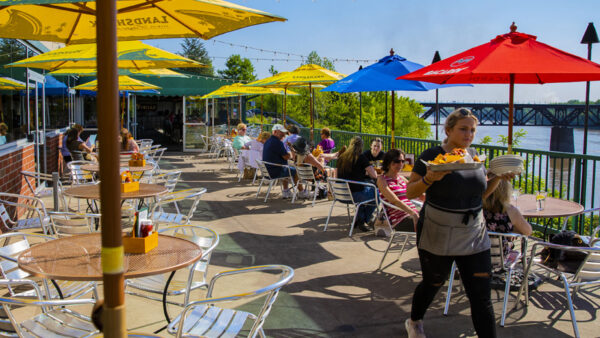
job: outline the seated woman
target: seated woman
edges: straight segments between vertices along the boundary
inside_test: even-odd
[[[331,133],[330,129],[325,127],[321,129],[321,142],[317,145],[320,146],[323,151],[323,153],[327,154],[331,153],[331,150],[335,148],[335,144],[334,140],[330,137]]]
[[[337,176],[342,179],[365,182],[367,177],[375,180],[377,177],[375,170],[363,153],[363,141],[359,136],[355,136],[351,141],[347,150],[340,155],[337,161]],[[371,222],[370,221],[376,206],[368,204],[363,204],[358,211],[354,226],[363,231],[367,231],[371,230],[365,223]],[[373,198],[375,192],[373,187],[354,184],[350,184],[350,189],[355,202],[365,201]]]
[[[237,150],[246,149],[245,144],[251,141],[250,137],[246,135],[247,128],[246,124],[242,123],[241,123],[237,125],[237,136],[234,137],[232,147]]]
[[[325,172],[325,169],[321,163],[318,159],[314,157],[310,151],[310,147],[308,143],[304,138],[300,136],[296,140],[291,147],[293,157],[295,157],[295,161],[296,165],[305,163],[311,165],[321,172]]]
[[[258,167],[255,160],[262,160],[262,155],[264,144],[271,135],[269,132],[262,132],[257,138],[256,140],[251,139],[250,141],[246,143],[242,149],[247,149],[248,151],[240,156],[238,162],[238,168],[243,175],[244,168],[248,166],[257,169]]]
[[[377,178],[377,184],[379,191],[379,196],[385,201],[396,206],[402,210],[386,207],[386,213],[392,227],[400,231],[416,231],[416,227],[419,217],[418,211],[412,202],[406,196],[406,188],[409,180],[399,174],[404,164],[405,155],[400,149],[391,149],[384,155],[382,164],[383,174]]]
[[[509,203],[512,195],[512,186],[507,180],[500,180],[498,187],[488,197],[483,199],[483,211],[486,222],[487,229],[490,231],[505,233],[513,232],[529,236],[532,232],[532,227],[526,220],[521,213],[518,208]],[[511,249],[512,245],[509,241],[505,241],[504,246],[505,252]]]
[[[121,151],[124,152],[132,152],[136,153],[139,152],[139,147],[133,138],[131,134],[126,128],[122,128],[121,131],[120,137],[121,147]]]
[[[82,130],[79,130],[75,128],[68,129],[66,140],[67,144],[67,148],[71,155],[71,159],[74,161],[80,161],[85,160],[82,152],[90,153],[93,151],[93,147],[88,147],[85,142],[81,141],[80,136]]]

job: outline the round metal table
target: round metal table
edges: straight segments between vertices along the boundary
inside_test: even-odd
[[[122,162],[121,164],[120,162],[120,167],[126,167],[130,168],[128,170],[132,172],[143,172],[153,170],[154,166],[148,164],[144,166],[129,166],[127,162]],[[85,164],[80,167],[82,171],[83,170],[88,171],[96,173],[100,171],[99,165],[97,164]]]
[[[532,194],[523,194],[518,197],[515,205],[520,211],[525,218],[550,218],[565,217],[579,214],[585,209],[581,204],[571,201],[550,197],[546,197],[544,210],[538,211],[536,208],[536,196]]]
[[[121,200],[130,199],[140,199],[158,196],[167,192],[166,187],[156,184],[152,184],[140,183],[140,189],[136,191],[121,193]],[[85,199],[100,200],[100,187],[99,183],[94,185],[80,185],[64,188],[63,193],[68,196],[78,198]]]

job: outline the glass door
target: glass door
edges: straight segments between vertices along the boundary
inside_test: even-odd
[[[26,75],[27,75],[26,84],[27,88],[26,93],[26,108],[28,119],[28,133],[35,144],[34,148],[35,152],[35,171],[42,174],[46,169],[47,157],[45,145],[46,116],[45,93],[45,77],[42,75],[28,69]],[[41,187],[41,182],[38,178],[37,186]]]
[[[183,96],[183,116],[184,120],[183,131],[183,147],[184,152],[199,152],[208,150],[208,144],[205,142],[206,138],[202,136],[208,136],[209,112],[210,109],[208,100],[191,99],[187,100]]]

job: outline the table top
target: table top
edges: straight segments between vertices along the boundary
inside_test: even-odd
[[[583,206],[575,202],[551,197],[546,197],[544,210],[540,211],[536,211],[536,196],[532,194],[523,194],[518,197],[516,206],[526,218],[550,218],[571,216],[579,214],[584,210]]]
[[[36,276],[50,279],[80,281],[102,281],[101,254],[101,233],[94,233],[61,238],[37,244],[22,252],[18,258],[19,268]],[[132,254],[126,253],[124,258],[125,278],[135,278],[165,273],[179,269],[194,263],[201,258],[202,250],[196,243],[180,238],[163,235],[159,235],[157,247],[145,254]]]
[[[152,165],[148,164],[144,166],[129,166],[127,162],[121,162],[119,167],[126,167],[130,168],[128,170],[132,172],[136,172],[147,171],[151,170],[154,168]],[[100,171],[99,164],[86,164],[79,167],[83,170],[93,172],[98,172]]]
[[[140,183],[140,189],[136,191],[121,193],[121,200],[130,199],[138,199],[158,196],[167,192],[166,187],[156,184],[152,184]],[[63,193],[68,196],[77,198],[100,200],[100,184],[89,185],[78,185],[70,187],[64,189]]]

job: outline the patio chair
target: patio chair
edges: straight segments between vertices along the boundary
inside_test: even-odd
[[[386,267],[391,265],[400,260],[400,258],[404,251],[409,238],[416,237],[416,233],[411,231],[412,232],[402,231],[397,231],[392,229],[392,233],[388,242],[387,247],[382,257],[377,270],[383,270],[382,268],[384,261],[390,250],[392,248],[393,251],[397,251],[396,247],[400,245],[400,251],[396,259],[389,263]],[[380,203],[382,203],[382,211],[385,218],[389,224],[391,224],[386,209],[392,209],[401,210],[400,208],[382,199],[381,198]]]
[[[556,276],[562,281],[575,337],[580,337],[572,299],[572,292],[574,297],[581,287],[600,284],[600,238],[597,237],[600,231],[600,225],[594,229],[590,239],[589,248],[583,247],[579,247],[567,246],[544,242],[538,242],[533,245],[525,273],[524,280],[527,280],[530,273],[532,273],[532,267],[540,268],[545,271]],[[561,250],[571,252],[578,252],[588,254],[585,258],[575,273],[567,273],[543,264],[536,255],[542,248],[548,248]],[[528,288],[524,287],[528,284],[523,283],[517,295],[517,302],[515,306],[519,303],[521,294],[525,293],[524,300],[527,307],[529,300]],[[539,288],[536,292],[543,292]]]
[[[139,296],[159,301],[164,301],[164,311],[167,313],[166,302],[182,307],[189,303],[190,295],[192,291],[201,288],[206,288],[208,285],[206,281],[208,267],[210,263],[211,254],[217,246],[219,242],[219,235],[213,230],[207,227],[191,225],[178,225],[159,230],[160,234],[173,236],[185,239],[194,242],[202,248],[202,257],[196,262],[186,268],[185,278],[178,279],[179,274],[164,274],[126,280],[126,286],[147,293],[125,290],[129,294]],[[180,295],[184,296],[183,302],[179,302],[166,298]],[[161,297],[154,296],[145,293],[160,295]]]
[[[346,205],[349,220],[351,221],[350,225],[349,236],[352,236],[354,225],[360,206],[368,204],[374,204],[378,207],[378,200],[377,195],[378,191],[376,186],[370,183],[334,178],[327,178],[329,189],[333,196],[332,204],[323,231],[326,231],[335,203],[338,202]],[[373,198],[362,202],[355,202],[350,189],[350,184],[355,184],[373,187],[374,191]],[[351,207],[355,209],[353,219],[350,215],[350,209]]]
[[[0,297],[0,302],[15,331],[1,330],[0,335],[12,337],[83,337],[93,335],[99,332],[94,326],[89,317],[73,310],[69,307],[95,304],[96,300],[90,299],[45,300],[37,284],[29,280],[0,280],[0,286],[15,287],[28,287],[35,291],[34,298],[28,297]]]
[[[226,271],[216,274],[211,280],[207,292],[206,299],[187,304],[182,313],[171,322],[167,328],[168,332],[179,337],[194,335],[209,337],[234,337],[241,335],[249,337],[259,336],[264,337],[263,325],[272,308],[280,289],[292,280],[295,271],[291,268],[283,265],[265,265]],[[227,277],[231,278],[236,276],[241,279],[242,275],[258,275],[261,287],[250,291],[240,285],[245,285],[249,277],[245,276],[244,283],[236,284],[240,286],[241,292],[219,297],[213,296],[213,291],[219,282]],[[217,307],[218,303],[248,299],[258,297],[264,297],[264,302],[256,314],[238,309],[223,308]],[[275,282],[271,283],[263,281],[267,278],[272,279],[275,273],[277,273]],[[244,309],[248,308],[247,303]]]
[[[44,203],[41,199],[35,197],[8,193],[0,192],[0,221],[6,229],[13,231],[35,228],[41,228],[44,234],[50,234],[51,230],[49,224],[49,218]]]
[[[591,219],[590,220],[589,224],[596,224],[594,221],[594,213],[600,213],[600,207],[595,207],[597,208],[592,208],[584,210],[580,213],[576,215],[569,216],[564,218],[562,229],[560,230],[567,230],[567,229],[569,225],[569,221],[572,217],[581,216],[583,217],[586,214],[590,214]],[[596,237],[594,236],[587,236],[584,235],[580,236],[585,243],[589,244],[592,239]]]
[[[288,180],[290,186],[290,190],[292,194],[292,203],[294,203],[297,195],[296,186],[294,183],[290,168],[288,165],[283,165],[264,161],[256,160],[256,162],[261,173],[261,179],[257,191],[256,198],[258,198],[261,188],[264,183],[268,183],[269,184],[267,192],[265,197],[264,202],[266,202],[272,188],[274,184],[283,182],[283,180]],[[274,166],[284,168],[288,168],[289,176],[286,177],[272,178],[266,166]],[[282,192],[283,190],[283,184],[282,186]]]
[[[317,181],[314,175],[313,169],[312,165],[308,164],[301,164],[296,166],[295,165],[298,178],[298,184],[304,184],[308,192],[309,187],[313,187],[312,198],[312,207],[314,207],[319,190],[320,187],[326,187],[327,184],[324,182]]]
[[[506,256],[502,241],[508,238],[521,239],[522,247],[522,252],[527,252],[527,236],[516,233],[501,233],[488,231],[491,242],[491,252],[492,266],[494,271],[505,272],[505,284],[503,300],[503,305],[500,326],[504,327],[507,309],[508,300],[510,295],[510,290],[511,278],[515,270],[516,265],[518,264],[522,257],[520,251],[511,250]],[[443,314],[447,315],[448,313],[455,273],[457,269],[456,262],[453,262],[450,274],[444,311]],[[528,285],[527,278],[523,278],[522,285]]]
[[[163,171],[148,178],[144,177],[142,181],[146,181],[150,183],[164,185],[168,192],[173,192],[180,179],[182,172],[181,170],[169,170],[167,171]]]
[[[150,214],[150,216],[157,228],[159,224],[180,225],[186,225],[190,223],[199,203],[201,196],[207,191],[206,188],[194,188],[165,194],[153,205]],[[183,202],[184,204],[186,200],[190,204],[187,213],[181,213],[180,209]],[[175,213],[166,211],[170,206],[176,210]]]
[[[85,234],[95,232],[98,227],[101,215],[99,214],[82,214],[70,212],[49,212],[50,222],[54,236],[59,238],[69,236],[80,234]]]
[[[23,233],[6,233],[0,235],[0,267],[0,272],[1,278],[7,280],[6,284],[10,297],[19,296],[32,296],[32,289],[22,290],[11,286],[10,282],[14,280],[34,280],[33,276],[18,268],[17,258],[22,252],[30,248],[31,245],[40,242],[53,240],[54,238],[49,236]],[[42,295],[47,299],[78,297],[91,292],[96,300],[98,296],[95,282],[56,281],[54,286],[50,286],[48,279],[41,279],[40,283],[42,287]]]
[[[66,164],[69,170],[71,179],[71,184],[74,185],[86,184],[95,183],[95,179],[93,174],[87,171],[81,169],[81,165],[91,164],[94,162],[88,161],[72,161]]]

